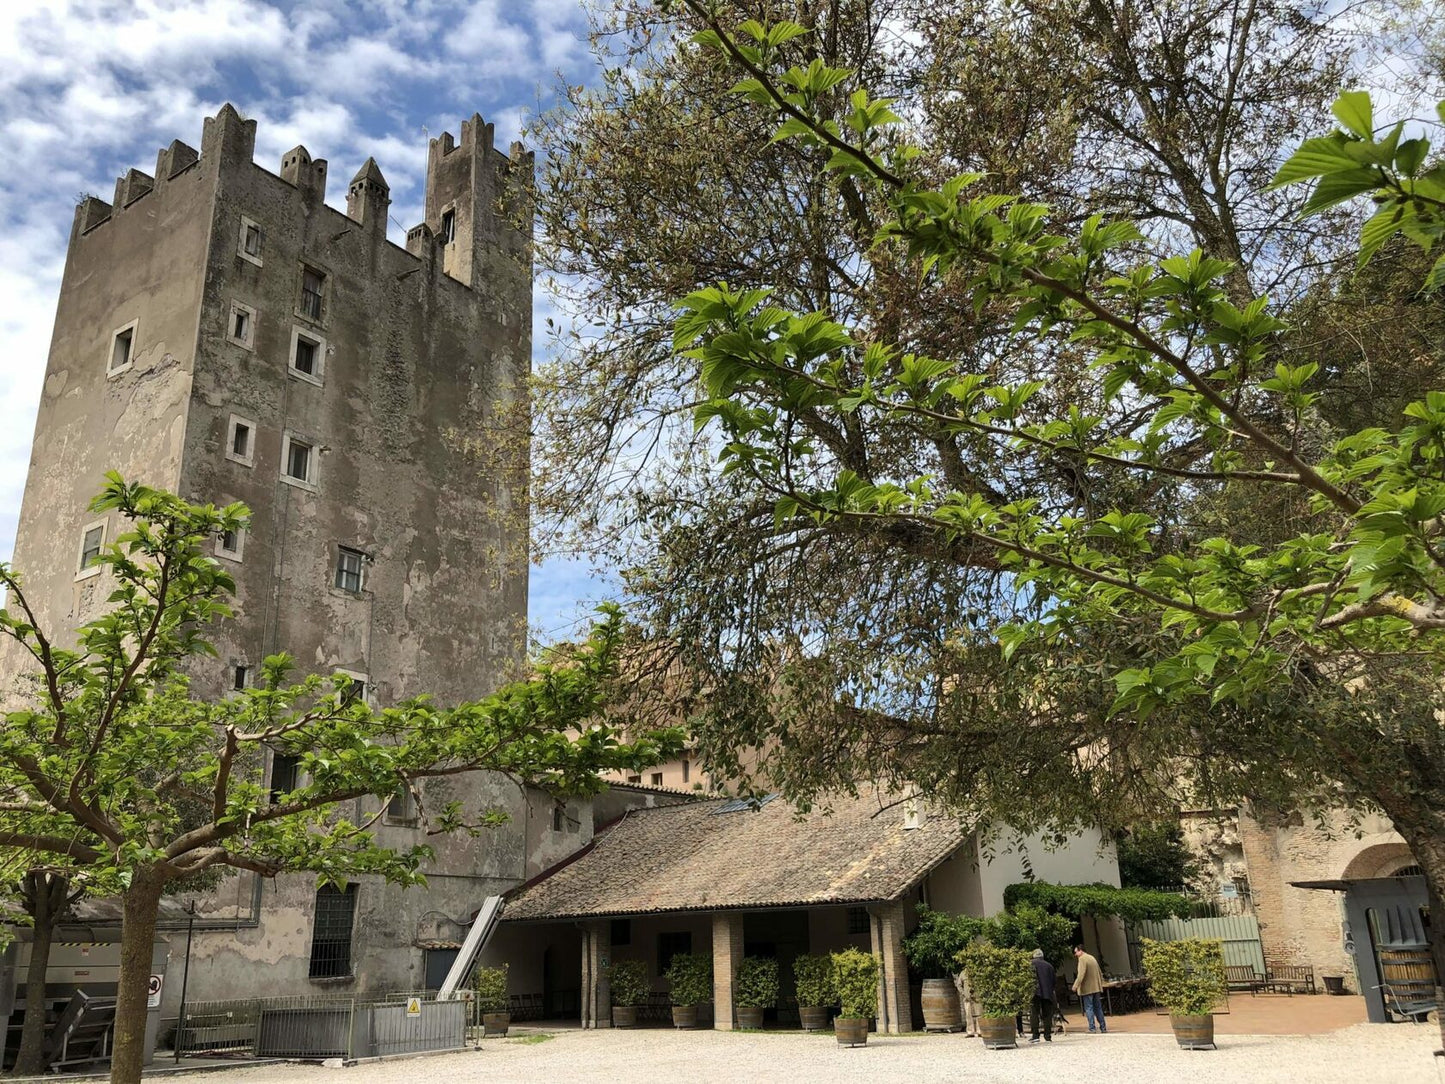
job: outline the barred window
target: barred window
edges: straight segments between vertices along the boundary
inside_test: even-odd
[[[301,312],[312,319],[318,321],[322,319],[323,305],[324,276],[319,272],[308,267],[303,269],[301,285]]]
[[[863,934],[870,933],[869,915],[867,909],[862,907],[850,907],[847,911],[847,933],[852,934]]]
[[[309,974],[311,978],[337,978],[352,974],[352,940],[357,884],[349,883],[344,890],[326,884],[317,890]]]

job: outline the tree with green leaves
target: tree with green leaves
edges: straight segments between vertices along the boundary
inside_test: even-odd
[[[486,770],[558,795],[594,793],[603,787],[599,772],[640,769],[676,751],[676,733],[621,745],[609,727],[593,723],[612,675],[621,623],[615,611],[595,627],[586,643],[539,660],[530,679],[507,685],[484,699],[443,709],[422,697],[379,711],[349,694],[345,676],[292,678],[293,663],[285,654],[266,658],[258,684],[217,702],[192,697],[185,677],[188,663],[208,653],[207,628],[228,617],[233,581],[208,551],[217,535],[246,527],[245,507],[200,505],[111,474],[91,510],[118,513],[130,526],[97,558],[114,584],[107,612],[78,629],[76,648],[61,648],[57,630],[38,628],[19,574],[0,565],[10,605],[0,612],[0,630],[33,660],[30,703],[7,713],[0,739],[0,849],[23,862],[62,861],[101,883],[119,884],[123,922],[112,1080],[132,1084],[140,1079],[151,951],[161,893],[225,868],[267,875],[307,870],[326,883],[370,873],[402,885],[424,884],[427,845],[396,851],[375,843],[371,820],[353,824],[340,803],[367,795],[385,798],[426,778]],[[506,814],[451,805],[423,812],[430,833],[479,829],[502,822]],[[291,791],[273,795],[264,785],[267,751],[299,758],[301,774]]]
[[[983,370],[976,356],[927,353],[872,326],[774,303],[766,285],[721,285],[693,292],[681,302],[673,345],[700,373],[699,426],[713,427],[722,470],[768,501],[775,539],[822,524],[849,523],[888,544],[914,546],[991,576],[1023,601],[938,630],[950,650],[991,676],[992,686],[940,683],[932,726],[969,737],[949,744],[950,764],[918,751],[899,770],[1006,819],[1039,805],[1068,816],[1016,759],[1014,784],[999,787],[998,753],[1073,724],[1093,739],[1071,747],[1056,767],[1074,779],[1070,799],[1126,783],[1142,750],[1200,794],[1253,796],[1290,806],[1372,805],[1392,819],[1425,871],[1433,910],[1445,910],[1445,696],[1445,554],[1445,392],[1431,390],[1407,406],[1398,429],[1366,428],[1325,443],[1316,424],[1319,364],[1289,351],[1288,326],[1266,297],[1242,297],[1234,263],[1198,250],[1141,261],[1137,226],[1096,216],[1057,233],[1049,207],[990,190],[982,174],[961,171],[939,186],[915,168],[921,155],[896,110],[834,66],[787,64],[785,46],[810,32],[798,23],[722,25],[710,3],[684,1],[707,26],[695,39],[724,58],[738,77],[733,91],[774,117],[777,137],[813,150],[822,177],[859,185],[890,208],[872,243],[925,284],[946,281],[978,310],[1006,312],[1015,354],[1073,366],[1065,388],[1005,366]],[[1377,208],[1361,232],[1360,263],[1398,236],[1430,256],[1421,288],[1433,291],[1445,278],[1445,174],[1424,136],[1375,125],[1368,94],[1347,92],[1333,104],[1337,130],[1306,141],[1275,173],[1273,188],[1313,183],[1299,210],[1308,217],[1368,197]],[[904,457],[860,469],[799,422],[806,417],[875,419],[907,429],[922,445],[957,439],[972,448],[966,472],[920,471]],[[1258,504],[1299,501],[1299,520],[1265,544],[1211,531],[1214,502],[1244,490]],[[1044,479],[1062,468],[1077,484],[1001,491],[989,477]],[[836,685],[816,714],[860,697],[860,690]],[[1445,927],[1432,932],[1437,967],[1445,975]],[[806,673],[813,657],[784,662]],[[886,713],[886,697],[860,706]],[[824,108],[844,93],[847,110]]]
[[[1381,303],[1363,325],[1336,268],[1352,207],[1299,221],[1291,192],[1267,188],[1282,146],[1321,130],[1356,54],[1347,17],[1313,2],[1130,1],[858,0],[725,0],[696,7],[660,0],[600,4],[591,44],[604,76],[594,86],[566,88],[562,105],[530,127],[547,163],[539,177],[539,266],[554,275],[575,325],[558,331],[554,358],[540,368],[537,518],[542,535],[565,520],[565,544],[625,570],[629,612],[658,643],[652,703],[691,702],[700,756],[717,776],[745,780],[752,758],[737,751],[762,746],[766,781],[800,797],[869,777],[936,780],[959,809],[1009,802],[1036,828],[1056,809],[1094,808],[1110,828],[1171,815],[1182,800],[1170,761],[1177,747],[1155,727],[1141,728],[1089,777],[1077,771],[1115,694],[1110,678],[1153,633],[1142,627],[1103,626],[1097,639],[999,658],[991,631],[1001,614],[1027,619],[1048,603],[990,556],[901,519],[794,517],[777,529],[774,494],[744,470],[718,471],[721,427],[692,425],[701,389],[697,360],[671,348],[675,300],[716,282],[768,285],[770,303],[790,312],[816,312],[990,384],[1043,382],[1025,412],[1043,418],[1098,394],[1082,344],[1044,344],[1012,334],[1013,308],[1002,297],[981,304],[960,276],[924,275],[902,245],[873,243],[893,214],[884,191],[864,178],[823,172],[828,153],[792,138],[772,141],[777,118],[728,94],[741,73],[690,40],[712,14],[723,24],[789,16],[808,31],[770,47],[780,68],[818,64],[855,73],[811,100],[817,116],[845,126],[854,88],[905,102],[911,183],[938,190],[958,171],[986,173],[990,189],[1048,203],[1051,229],[1075,232],[1097,212],[1138,223],[1137,236],[1114,255],[1142,261],[1193,248],[1230,264],[1226,292],[1238,308],[1265,290],[1292,306],[1310,299],[1321,319],[1291,331],[1293,342],[1383,406],[1377,374],[1390,373],[1389,398],[1418,399],[1409,381],[1436,371],[1417,362],[1405,320],[1420,307]],[[792,458],[790,485],[807,489],[839,464],[869,484],[926,476],[1001,504],[1035,498],[1051,511],[1147,503],[1175,539],[1227,518],[1234,537],[1268,540],[1308,516],[1307,499],[1261,504],[1245,489],[1052,455],[995,454],[999,438],[874,409],[834,411],[803,406],[787,415],[788,439],[820,456]],[[1328,445],[1357,397],[1343,390],[1305,420],[1310,447]],[[1370,337],[1353,353],[1336,342],[1379,327],[1389,333],[1389,365]],[[1233,791],[1234,760],[1212,754],[1220,791]],[[1119,410],[1105,424],[1127,437],[1137,421]],[[856,710],[833,710],[839,688],[856,697]],[[884,148],[899,141],[897,126],[874,131]],[[1035,726],[1010,725],[1026,709]]]

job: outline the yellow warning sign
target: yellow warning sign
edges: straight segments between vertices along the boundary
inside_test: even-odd
[[[406,1004],[406,1015],[409,1017],[419,1017],[421,1014],[421,999],[418,997],[408,997]]]

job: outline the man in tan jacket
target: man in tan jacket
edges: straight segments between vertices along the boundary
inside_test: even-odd
[[[1102,973],[1096,958],[1085,951],[1082,945],[1075,945],[1074,952],[1077,963],[1076,977],[1072,985],[1074,992],[1080,995],[1089,1032],[1107,1032],[1102,1005]]]

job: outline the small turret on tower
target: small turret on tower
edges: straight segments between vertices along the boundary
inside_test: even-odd
[[[304,146],[298,145],[284,155],[281,164],[280,175],[282,179],[296,186],[306,196],[313,198],[318,202],[324,202],[326,186],[327,161],[323,159],[313,160]]]
[[[370,228],[385,234],[389,199],[389,187],[373,156],[368,158],[350,182],[348,189],[347,216]]]

